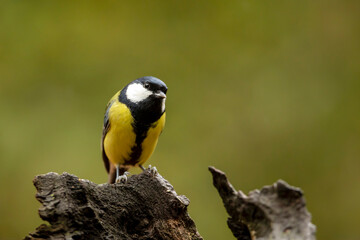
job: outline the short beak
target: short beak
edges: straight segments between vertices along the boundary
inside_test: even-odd
[[[159,91],[154,94],[157,98],[165,99],[166,97],[165,93],[161,92],[163,91]]]

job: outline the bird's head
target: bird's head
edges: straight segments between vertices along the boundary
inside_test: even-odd
[[[165,104],[167,89],[167,87],[165,83],[159,79],[151,76],[147,76],[135,80],[128,84],[126,88],[124,88],[126,98],[132,105],[136,104],[136,108],[140,108],[144,110],[158,111],[162,114],[165,110]]]

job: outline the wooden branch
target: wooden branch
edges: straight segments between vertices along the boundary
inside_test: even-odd
[[[24,239],[126,239],[202,239],[196,228],[194,223],[187,213],[187,208],[189,201],[185,196],[177,194],[169,182],[152,169],[148,169],[140,174],[129,176],[127,183],[109,184],[102,184],[98,185],[87,180],[83,180],[73,175],[66,173],[61,174],[53,173],[36,176],[34,182],[37,192],[36,197],[42,205],[39,210],[40,217],[51,225],[41,224],[34,233],[31,233]]]
[[[213,167],[208,167],[213,177],[213,183],[222,198],[226,210],[230,216],[227,222],[229,227],[237,239],[246,240],[268,240],[266,239],[287,240],[297,239],[306,240],[315,240],[315,235],[316,227],[311,222],[311,215],[307,210],[301,189],[290,186],[286,182],[279,180],[273,185],[264,187],[260,190],[251,191],[248,196],[240,191],[236,191],[227,179],[225,173]]]

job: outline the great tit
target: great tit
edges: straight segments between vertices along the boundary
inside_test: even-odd
[[[105,167],[108,173],[108,183],[119,182],[129,168],[133,166],[138,166],[144,170],[143,165],[149,158],[152,154],[157,144],[160,135],[165,125],[165,104],[167,89],[166,84],[159,79],[151,76],[146,76],[135,80],[131,82],[113,96],[108,103],[106,107],[102,136],[102,156]]]

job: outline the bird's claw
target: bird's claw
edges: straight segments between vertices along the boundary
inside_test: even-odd
[[[154,166],[155,167],[151,167],[151,164],[149,167],[151,175],[154,177],[158,174],[157,168]]]
[[[128,176],[129,172],[124,172],[124,174],[120,176],[118,176],[115,182],[118,183],[120,183],[125,184],[127,181],[127,174]]]

